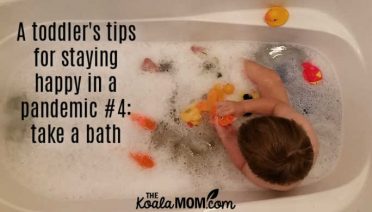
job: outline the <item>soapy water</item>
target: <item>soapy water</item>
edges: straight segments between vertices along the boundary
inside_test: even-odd
[[[235,191],[258,190],[233,165],[224,150],[213,129],[205,119],[199,127],[190,128],[179,120],[179,113],[207,93],[210,88],[217,83],[233,83],[237,89],[230,99],[239,100],[243,94],[248,92],[254,87],[242,74],[242,57],[250,58],[278,70],[286,83],[291,101],[295,108],[310,120],[318,136],[320,144],[320,154],[317,162],[307,178],[305,184],[317,181],[328,174],[336,164],[340,149],[341,113],[340,93],[336,76],[332,67],[319,53],[309,48],[292,45],[236,41],[195,42],[138,42],[128,43],[118,48],[118,69],[107,71],[104,67],[88,71],[106,78],[110,75],[116,75],[118,83],[118,91],[114,93],[97,94],[84,92],[77,96],[58,96],[62,100],[82,100],[86,98],[96,101],[101,105],[97,110],[101,111],[108,98],[124,98],[132,104],[131,111],[150,115],[158,124],[157,130],[153,133],[145,131],[126,118],[114,118],[107,120],[101,116],[96,119],[29,119],[23,122],[17,122],[20,117],[17,110],[11,110],[19,99],[38,100],[53,100],[56,96],[49,94],[34,94],[33,89],[33,55],[26,56],[23,62],[12,66],[14,75],[10,79],[5,100],[1,102],[1,110],[6,116],[2,122],[1,141],[1,160],[11,176],[21,184],[36,192],[51,198],[66,199],[89,199],[132,198],[150,191],[156,191],[164,195],[177,195],[189,193],[210,191],[215,188],[220,188],[225,191]],[[44,125],[49,123],[69,129],[74,126],[82,127],[82,123],[91,123],[96,126],[114,123],[122,128],[121,144],[86,144],[83,132],[79,144],[72,144],[68,139],[62,144],[31,144],[29,124]],[[312,86],[303,81],[299,59],[309,59],[322,70],[324,79],[322,83]],[[130,151],[150,152],[156,163],[154,168],[146,170],[139,167],[127,156]],[[283,45],[295,51],[274,60],[265,51],[273,47]],[[156,73],[145,72],[140,69],[144,58],[150,58],[160,65],[160,72]],[[80,75],[86,76],[86,70],[75,71],[58,65],[54,68],[50,69],[48,73]],[[190,47],[194,44],[205,47],[208,51],[208,57],[199,57],[190,51]],[[76,45],[76,48],[111,47],[109,43],[93,44]],[[54,44],[57,50],[67,47],[62,45]],[[22,127],[14,134],[17,125]],[[86,91],[86,87],[83,83],[81,90]],[[66,137],[70,137],[67,129]]]

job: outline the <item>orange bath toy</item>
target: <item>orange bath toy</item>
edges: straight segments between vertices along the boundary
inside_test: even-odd
[[[224,85],[217,84],[211,88],[207,94],[207,98],[196,103],[191,106],[181,113],[181,119],[191,127],[199,125],[202,119],[201,112],[208,112],[211,119],[213,120],[216,116],[216,104],[220,101],[225,100],[225,96],[234,93],[235,88],[232,84],[228,83]],[[227,116],[219,117],[217,122],[222,126],[227,126],[233,123],[235,117],[231,115]]]
[[[229,94],[228,95],[233,93],[235,89],[235,86],[229,83],[228,83],[223,86],[223,90],[225,94]]]
[[[131,120],[138,124],[141,127],[146,130],[153,131],[156,129],[157,125],[155,121],[151,118],[147,116],[136,113],[131,113],[130,118],[131,116]]]
[[[209,114],[212,120],[217,116],[216,107],[217,103],[221,101],[225,100],[225,96],[228,95],[232,94],[234,92],[235,88],[232,84],[228,83],[224,85],[216,84],[208,93],[207,97],[207,101],[209,110]],[[218,117],[218,124],[221,126],[226,126],[230,125],[234,122],[235,118],[235,117],[231,115],[227,115],[229,116]]]
[[[223,86],[220,85],[220,84],[216,84],[212,89],[210,89],[207,95],[208,112],[209,112],[211,118],[214,118],[212,117],[216,116],[216,106],[217,102],[222,101],[225,99],[225,94],[223,90]]]
[[[208,112],[209,109],[207,100],[202,100],[198,102],[196,106],[201,112]]]
[[[228,116],[218,117],[218,124],[223,127],[229,126],[230,125],[235,121],[235,117],[232,115],[226,115]]]
[[[303,76],[306,81],[313,85],[317,84],[318,83],[323,79],[322,74],[320,70],[317,66],[314,65],[309,62],[305,62],[302,64],[303,70]]]
[[[159,70],[159,66],[149,58],[145,58],[142,64],[142,67],[141,67],[143,71],[156,72],[160,71]]]
[[[210,90],[207,95],[207,99],[208,111],[211,112],[215,110],[215,107],[214,109],[216,102],[220,101],[219,100],[219,96],[221,95],[219,92],[219,90],[213,88],[213,89]]]
[[[155,165],[155,163],[151,155],[147,153],[137,152],[130,152],[129,155],[129,157],[133,159],[139,166],[145,169],[149,169],[154,167]]]
[[[289,12],[283,7],[277,6],[273,6],[275,7],[271,7],[266,13],[264,18],[266,23],[271,27],[278,27],[284,25],[287,21],[289,17]]]

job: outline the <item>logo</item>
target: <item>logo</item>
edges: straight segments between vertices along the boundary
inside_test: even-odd
[[[215,189],[210,191],[206,197],[176,197],[173,199],[167,199],[163,196],[159,197],[158,192],[146,192],[146,195],[141,197],[137,197],[136,205],[136,209],[235,209],[236,205],[230,200],[218,200],[217,197],[220,189]]]

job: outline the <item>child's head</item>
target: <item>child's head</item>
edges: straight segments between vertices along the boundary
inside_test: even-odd
[[[304,129],[299,125],[295,121],[279,117],[269,116],[264,116],[249,120],[240,127],[239,132],[238,139],[241,151],[253,173],[265,181],[274,184],[287,185],[303,180],[309,172],[312,166],[314,158],[314,154],[311,142]]]

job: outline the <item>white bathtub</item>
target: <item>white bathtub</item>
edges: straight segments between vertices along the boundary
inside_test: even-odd
[[[111,1],[85,0],[77,2],[59,1],[60,2],[26,0],[28,1],[5,1],[0,6],[0,41],[17,32],[18,22],[23,20],[27,26],[34,21],[45,22],[56,20],[124,20],[136,24],[138,40],[153,41],[191,41],[237,40],[293,42],[311,47],[322,53],[334,66],[340,81],[343,107],[343,143],[342,152],[336,168],[331,174],[317,183],[308,185],[287,193],[274,193],[266,191],[231,193],[223,193],[222,198],[234,200],[238,204],[235,211],[344,211],[357,198],[367,181],[369,174],[372,131],[372,114],[371,109],[372,103],[370,83],[372,64],[372,46],[369,39],[372,30],[370,26],[372,5],[369,0],[358,0],[351,2],[347,0],[317,1],[298,0],[294,1],[256,1],[210,0],[199,1],[195,0],[161,0]],[[135,206],[134,201],[122,199],[95,201],[74,202],[50,200],[32,192],[16,183],[0,165],[0,211],[132,211]],[[271,3],[282,3],[289,8],[291,17],[285,27],[274,29],[264,26],[262,19],[266,6]],[[9,63],[17,62],[17,58],[8,58]],[[0,83],[4,85],[5,77],[1,77]],[[0,70],[4,73],[8,70]]]

